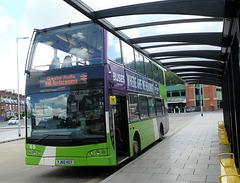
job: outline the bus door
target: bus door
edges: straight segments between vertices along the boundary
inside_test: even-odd
[[[128,122],[127,107],[126,96],[116,96],[116,105],[114,111],[114,115],[115,133],[115,140],[116,144],[117,160],[118,164],[129,158],[130,153],[129,150],[129,137]]]

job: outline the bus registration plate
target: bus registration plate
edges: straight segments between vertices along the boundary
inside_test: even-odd
[[[74,164],[74,160],[56,160],[56,164],[59,165],[73,165]]]

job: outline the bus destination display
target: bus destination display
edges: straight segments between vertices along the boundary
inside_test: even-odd
[[[54,87],[61,86],[71,85],[78,84],[86,84],[87,82],[87,72],[83,72],[85,73],[78,73],[63,75],[49,76],[45,77],[41,77],[40,80],[40,88]]]

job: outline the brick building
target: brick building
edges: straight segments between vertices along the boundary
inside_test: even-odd
[[[185,86],[186,92],[186,106],[200,106],[200,90],[201,88],[202,93],[203,111],[213,111],[218,110],[219,105],[218,104],[217,91],[217,87],[212,85],[206,85],[204,84],[200,87],[200,84],[189,84],[191,85],[186,84]]]
[[[204,85],[196,84],[185,84],[187,85],[182,84],[184,85],[168,86],[167,87],[168,104],[169,108],[169,109],[173,110],[170,112],[173,112],[174,108],[177,113],[178,109],[176,108],[179,108],[180,112],[184,112],[184,108],[187,107],[196,107],[194,106],[200,107],[201,104],[200,99],[200,88],[202,92],[202,97],[203,111],[213,111],[217,110],[222,107],[222,98],[221,87],[217,87],[212,85],[208,85],[202,84]]]
[[[0,121],[6,121],[9,117],[14,116],[18,116],[18,94],[13,91],[15,90],[0,90]],[[21,95],[20,93],[20,112],[23,112],[24,110],[24,95]]]

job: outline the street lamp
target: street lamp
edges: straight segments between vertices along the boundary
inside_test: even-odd
[[[16,39],[17,53],[17,76],[18,90],[18,121],[19,119],[18,124],[18,134],[20,138],[21,136],[21,131],[20,116],[20,106],[19,91],[19,68],[18,53],[18,39],[28,39],[28,37],[17,37]]]
[[[203,116],[203,109],[202,96],[202,84],[200,84],[199,95],[200,93],[200,102],[201,112],[201,116]]]

